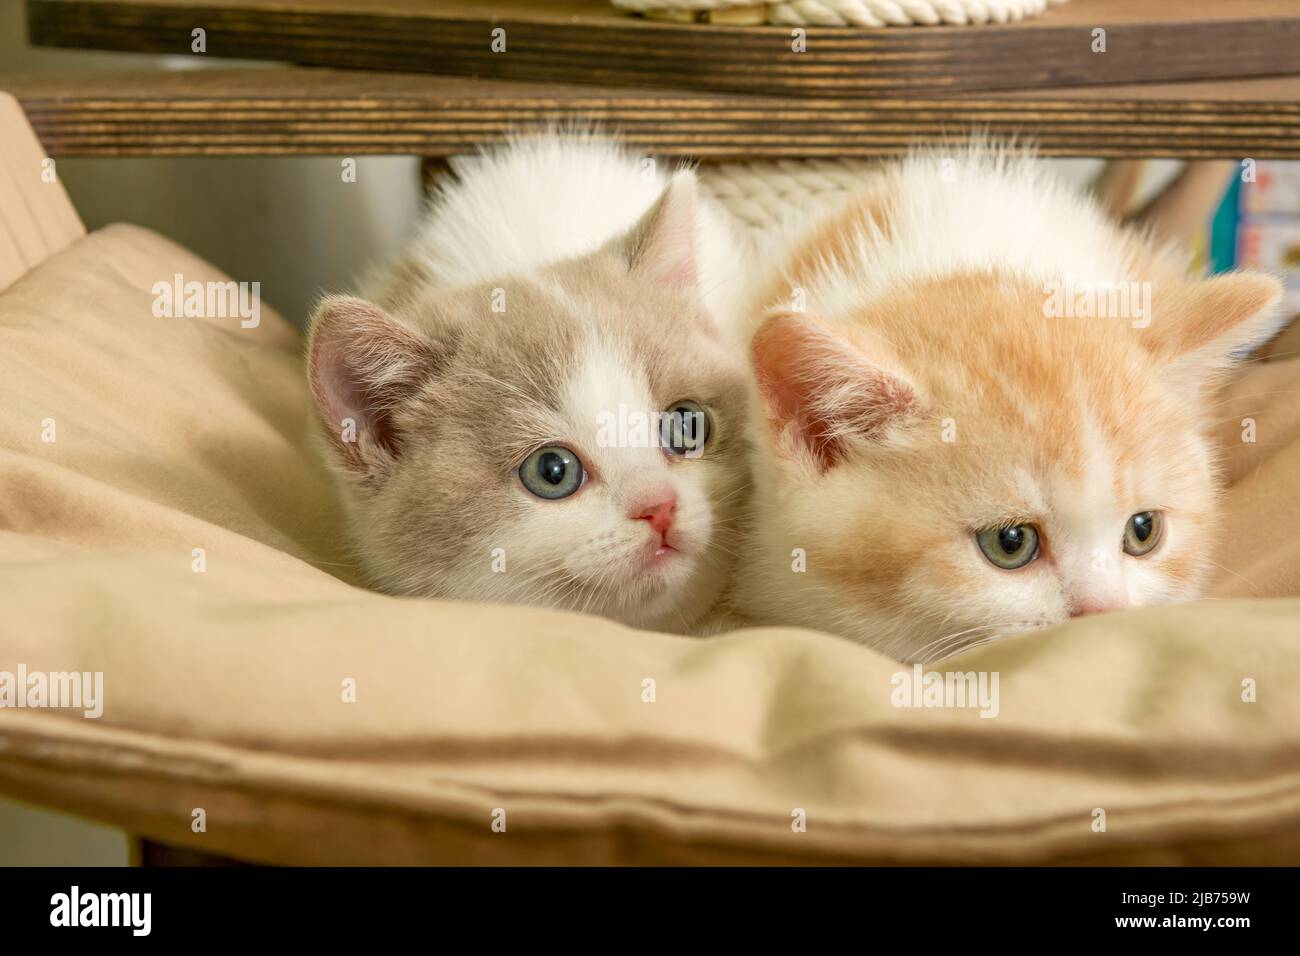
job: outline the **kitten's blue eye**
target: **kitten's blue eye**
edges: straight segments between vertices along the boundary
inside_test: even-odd
[[[584,483],[585,471],[580,460],[574,452],[562,446],[545,446],[533,452],[519,467],[519,476],[526,489],[540,498],[554,500],[565,498],[576,492]]]
[[[976,532],[976,541],[986,558],[996,567],[1003,570],[1014,570],[1026,566],[1038,556],[1039,532],[1031,525],[1024,524],[1005,527],[995,527]]]
[[[1154,549],[1161,539],[1164,525],[1162,513],[1149,511],[1132,515],[1126,524],[1123,542],[1123,550],[1128,554],[1134,556],[1143,556],[1150,553]]]
[[[701,453],[710,436],[711,420],[703,406],[691,400],[682,400],[673,404],[661,419],[660,444],[668,453],[681,456],[697,455]]]

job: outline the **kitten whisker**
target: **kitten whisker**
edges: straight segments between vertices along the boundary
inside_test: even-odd
[[[1206,562],[1239,579],[1245,583],[1251,590],[1253,596],[1255,593],[1256,585],[1243,575],[1205,556]]]
[[[1021,621],[1013,621],[1009,622],[984,624],[941,636],[909,654],[913,658],[921,658],[929,653],[929,659],[936,659],[935,655],[939,654],[949,643],[967,636],[976,632],[1001,629],[1009,627],[1022,626],[1029,622]],[[992,639],[999,635],[994,634]]]

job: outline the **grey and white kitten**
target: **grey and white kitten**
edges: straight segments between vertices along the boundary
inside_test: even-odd
[[[550,135],[526,138],[456,166],[457,178],[436,198],[417,239],[398,262],[375,278],[366,297],[328,296],[312,316],[308,366],[327,456],[345,506],[351,547],[370,582],[387,592],[566,608],[603,615],[634,626],[683,632],[697,630],[727,586],[746,476],[744,356],[725,346],[718,317],[733,308],[742,250],[720,213],[698,200],[692,172],[666,175],[598,137]]]

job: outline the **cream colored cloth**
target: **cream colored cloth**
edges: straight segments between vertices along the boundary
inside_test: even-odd
[[[85,235],[85,229],[70,202],[58,176],[56,163],[44,154],[18,102],[10,95],[0,90],[0,291],[50,255]]]
[[[348,585],[329,486],[305,446],[310,409],[297,333],[267,308],[255,330],[232,319],[155,318],[154,282],[227,278],[176,245],[137,227],[114,226],[83,239],[15,282],[0,298],[0,671],[102,671],[104,715],[96,721],[65,710],[0,709],[0,791],[200,850],[277,863],[547,862],[1300,862],[1300,599],[1263,600],[1300,591],[1299,398],[1296,363],[1268,363],[1249,370],[1224,410],[1234,528],[1217,594],[1236,598],[1101,617],[983,647],[938,668],[998,672],[999,714],[892,706],[894,662],[829,635],[765,628],[701,641],[640,632],[579,615],[386,597]],[[1242,444],[1240,419],[1255,418],[1257,442]],[[1242,702],[1243,680],[1256,682],[1257,702]]]

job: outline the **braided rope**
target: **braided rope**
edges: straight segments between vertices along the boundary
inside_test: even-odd
[[[699,168],[701,190],[728,210],[736,220],[754,229],[763,229],[779,221],[788,210],[831,200],[860,188],[867,179],[870,171],[879,166],[879,161],[852,159],[827,159],[823,160],[787,160],[721,163],[704,165]]]
[[[760,7],[766,7],[766,21],[771,24],[870,27],[933,25],[976,25],[990,23],[1005,23],[1039,15],[1050,5],[1061,4],[1067,0],[780,0],[760,4],[754,0],[611,0],[617,8],[640,13],[689,12],[708,12]]]

